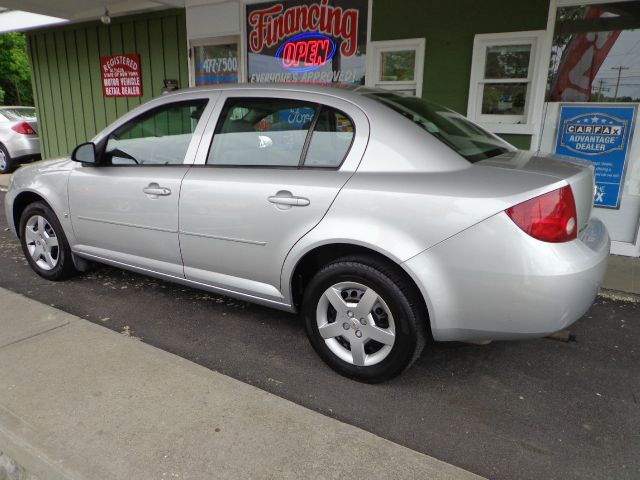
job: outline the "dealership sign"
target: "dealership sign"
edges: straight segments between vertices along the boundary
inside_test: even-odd
[[[594,206],[612,208],[619,208],[622,184],[632,129],[636,112],[636,106],[582,105],[561,105],[555,153],[581,158],[592,162],[595,170],[596,186],[594,193]]]
[[[119,54],[121,55],[101,56],[101,70],[104,97],[142,97],[142,89],[140,67],[140,58],[139,54]]]
[[[346,83],[363,84],[366,68],[366,53],[368,0],[323,0],[317,1],[285,0],[284,1],[252,4],[246,5],[247,61],[249,82],[289,81],[311,83]]]

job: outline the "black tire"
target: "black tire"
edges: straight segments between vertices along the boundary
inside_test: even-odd
[[[26,207],[21,216],[19,226],[20,240],[24,254],[31,267],[37,274],[46,279],[52,281],[61,281],[77,273],[73,263],[71,251],[67,240],[61,225],[57,217],[48,205],[42,202],[34,202]],[[56,263],[54,267],[49,269],[41,268],[34,259],[29,251],[27,236],[25,232],[28,221],[37,214],[45,219],[57,238],[58,242],[57,250],[54,250],[56,259]]]
[[[13,165],[12,160],[7,150],[4,145],[0,144],[0,174],[4,174],[12,172]],[[3,156],[4,162],[2,159]]]
[[[313,347],[320,357],[333,369],[344,376],[367,383],[379,383],[395,377],[407,369],[421,354],[427,340],[427,315],[415,286],[410,284],[397,270],[373,257],[364,255],[346,257],[335,260],[316,273],[305,290],[303,298],[303,313],[307,335]],[[334,284],[354,282],[373,289],[384,302],[390,311],[395,325],[395,340],[387,356],[377,364],[366,366],[359,366],[344,360],[331,350],[319,330],[316,311],[325,291]],[[345,337],[337,337],[340,342],[346,347]],[[356,321],[352,329],[359,329]],[[342,320],[336,318],[336,322],[347,320],[342,316]],[[348,321],[344,322],[345,330]]]

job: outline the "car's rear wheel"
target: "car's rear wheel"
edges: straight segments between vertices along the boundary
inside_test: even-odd
[[[20,238],[23,252],[32,269],[39,275],[46,279],[54,281],[62,280],[76,273],[69,245],[63,230],[54,212],[45,204],[41,202],[35,202],[26,207],[21,216],[20,223]]]
[[[0,144],[0,174],[4,174],[10,172],[12,168],[12,161],[8,151],[4,146],[5,145]]]
[[[350,378],[370,383],[382,382],[403,372],[419,357],[426,340],[426,323],[417,292],[401,274],[373,257],[358,256],[339,259],[326,266],[315,275],[305,290],[303,305],[306,331],[312,345],[321,358],[333,369]]]

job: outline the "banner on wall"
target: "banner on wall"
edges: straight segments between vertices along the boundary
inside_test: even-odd
[[[246,34],[248,81],[253,82],[288,82],[364,84],[366,69],[366,56],[368,13],[368,0],[283,0],[246,5]]]
[[[587,32],[576,34],[569,43],[563,53],[561,63],[552,85],[549,98],[553,102],[587,102],[591,100],[593,83],[600,69],[620,35],[621,31],[603,31],[601,32]],[[594,21],[606,15],[605,10],[595,7],[586,7],[584,17],[585,21]]]
[[[595,104],[583,105],[567,104],[561,105],[555,152],[560,155],[571,156],[591,161],[595,169],[596,185],[594,193],[594,206],[599,207],[619,209],[621,192],[637,106],[613,106],[605,104]]]
[[[101,56],[101,70],[104,97],[142,97],[142,88],[140,68],[140,55],[136,53],[130,54],[125,54],[106,56]]]

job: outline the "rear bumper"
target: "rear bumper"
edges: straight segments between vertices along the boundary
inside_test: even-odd
[[[39,137],[35,136],[19,135],[17,134],[12,136],[10,140],[6,142],[6,146],[13,163],[21,163],[32,160],[39,159],[41,154],[40,147],[40,141]]]
[[[35,154],[27,154],[17,157],[13,157],[11,161],[12,161],[13,164],[19,164],[28,163],[41,160],[41,156],[40,152]]]
[[[610,248],[610,239],[605,227],[599,220],[593,219],[577,240],[560,244],[539,242],[522,231],[502,212],[405,262],[404,266],[417,282],[427,302],[434,339],[442,341],[477,341],[541,337],[564,329],[583,316],[592,304],[604,279]]]

